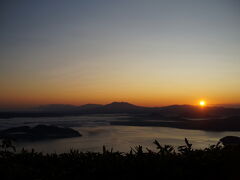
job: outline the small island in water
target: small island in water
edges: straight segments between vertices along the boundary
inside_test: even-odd
[[[19,141],[35,141],[52,139],[67,138],[78,137],[82,136],[79,132],[70,128],[65,128],[56,126],[48,125],[38,125],[34,127],[24,126],[12,128],[0,131],[0,138],[8,138],[13,139]]]

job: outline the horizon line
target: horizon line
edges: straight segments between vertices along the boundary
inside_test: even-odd
[[[174,104],[158,106],[147,106],[134,104],[130,102],[124,101],[111,101],[110,103],[106,103],[102,104],[98,103],[89,103],[76,105],[74,104],[56,103],[41,104],[37,105],[31,105],[23,107],[15,107],[5,106],[0,107],[0,111],[7,111],[14,110],[18,111],[25,110],[30,110],[36,108],[53,105],[59,105],[66,106],[79,107],[87,105],[99,105],[104,106],[109,105],[115,103],[124,103],[140,107],[151,108],[159,108],[173,106],[198,106],[198,104]],[[206,107],[216,107],[233,108],[240,108],[240,103],[236,103],[234,104],[207,104]]]

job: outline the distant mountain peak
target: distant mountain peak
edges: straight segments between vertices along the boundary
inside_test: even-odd
[[[103,105],[97,104],[86,104],[79,107],[83,110],[89,110],[97,108],[103,107]]]
[[[122,106],[131,107],[138,107],[138,106],[131,104],[127,102],[113,102],[104,106],[119,106],[124,107]]]
[[[126,104],[133,105],[127,102],[119,102],[115,101],[109,104]]]

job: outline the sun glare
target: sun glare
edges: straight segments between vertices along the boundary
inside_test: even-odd
[[[206,105],[206,102],[202,100],[199,102],[199,104],[202,108],[203,107]]]

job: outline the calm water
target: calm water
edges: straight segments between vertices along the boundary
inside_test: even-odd
[[[20,149],[23,147],[27,149],[35,148],[37,151],[48,152],[68,152],[71,148],[83,151],[102,151],[102,146],[104,145],[108,148],[125,152],[129,151],[130,147],[134,147],[138,145],[154,149],[155,147],[152,142],[156,139],[162,144],[170,144],[176,146],[184,144],[184,139],[186,136],[193,145],[194,148],[203,148],[213,144],[217,143],[219,139],[225,136],[230,135],[240,136],[240,132],[214,132],[194,130],[186,130],[173,128],[159,127],[150,127],[128,126],[113,126],[109,125],[109,121],[120,120],[125,120],[129,117],[126,115],[93,115],[89,116],[68,117],[46,118],[24,118],[4,119],[0,119],[0,129],[25,125],[32,126],[39,124],[49,124],[72,128],[79,131],[84,136],[76,138],[72,138],[26,143],[18,143],[16,148]]]

